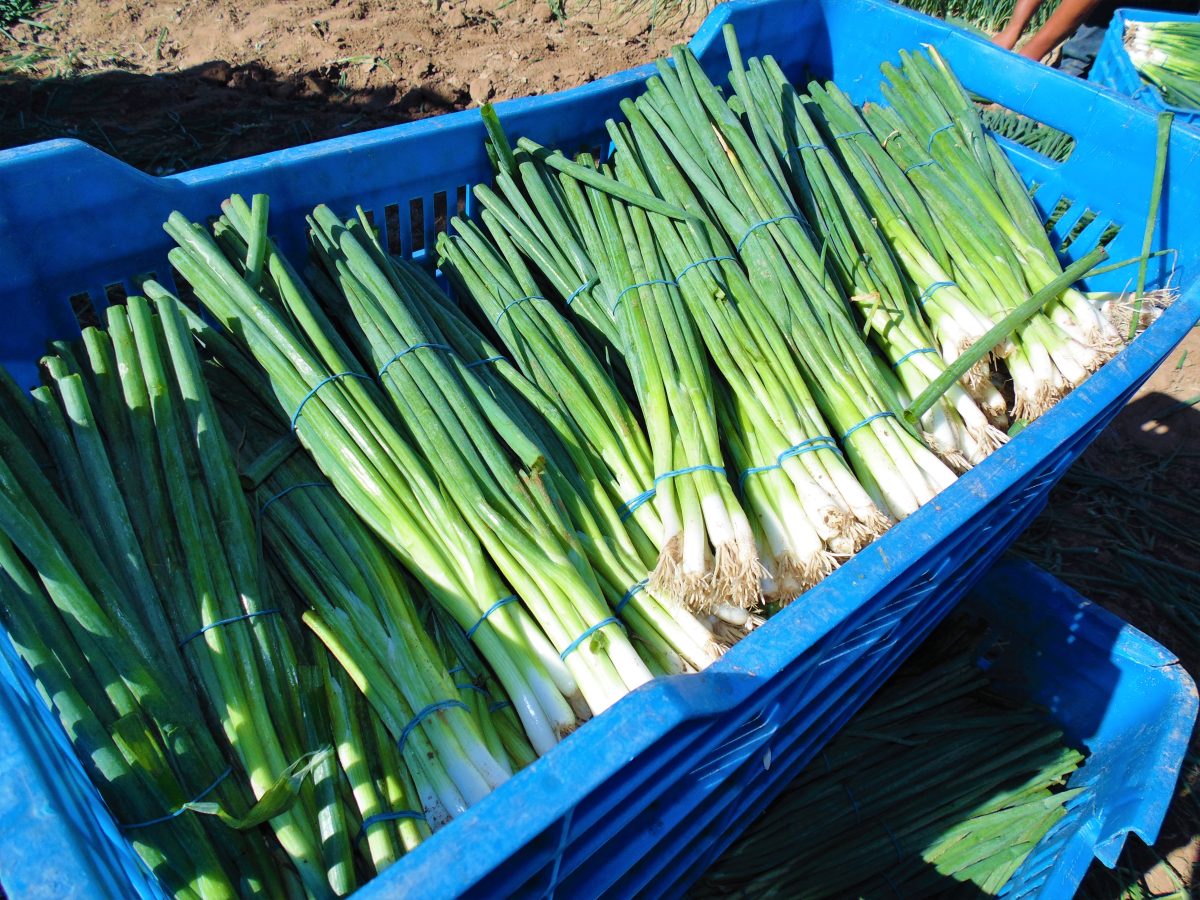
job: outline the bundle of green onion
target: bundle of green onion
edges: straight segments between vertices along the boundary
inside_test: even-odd
[[[1148,22],[1130,21],[1126,25],[1124,44],[1132,63],[1145,81],[1159,88],[1166,103],[1174,106],[1200,109],[1200,21],[1190,20]]]
[[[905,666],[719,859],[692,890],[694,897],[827,897],[996,895],[1081,790],[1061,787],[1084,760],[1038,710],[995,698],[970,652],[951,656],[926,654]]]
[[[3,442],[0,509],[7,627],[65,720],[76,747],[138,850],[167,885],[187,896],[232,896],[243,889],[329,895],[332,873],[318,820],[336,803],[327,734],[314,730],[294,686],[303,681],[300,659],[259,571],[253,527],[188,331],[176,304],[134,298],[109,310],[107,331],[87,328],[79,345],[58,343],[42,363],[46,383],[29,397],[9,389],[0,435]],[[281,872],[268,856],[276,840],[295,868]],[[203,823],[179,815],[188,810],[208,814]],[[273,839],[256,826],[270,820]]]
[[[528,746],[518,746],[516,765],[498,739],[487,707],[506,700],[503,695],[488,697],[483,707],[465,703],[446,658],[434,645],[397,562],[344,503],[278,420],[267,384],[249,360],[197,318],[192,327],[203,344],[224,366],[209,368],[215,394],[221,397],[226,426],[248,462],[242,466],[243,486],[256,492],[260,535],[266,556],[278,576],[303,602],[302,620],[316,633],[371,706],[390,735],[389,745],[400,751],[420,801],[408,790],[409,808],[420,809],[429,825],[437,827],[483,796],[531,758]],[[446,715],[415,719],[420,712],[449,701]],[[364,819],[375,814],[363,809]]]

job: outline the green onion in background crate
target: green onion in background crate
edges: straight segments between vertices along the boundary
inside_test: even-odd
[[[1124,44],[1131,61],[1143,79],[1161,90],[1165,102],[1170,105],[1200,109],[1200,21],[1155,21],[1149,22],[1129,21],[1126,26]]]
[[[1083,789],[1065,790],[1062,785],[1084,760],[1079,752],[1063,745],[1062,736],[1040,711],[998,698],[975,663],[977,638],[963,622],[951,622],[937,632],[845,727],[717,861],[691,891],[693,897],[902,897],[995,895]]]

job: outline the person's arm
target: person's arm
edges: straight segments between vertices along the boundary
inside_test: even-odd
[[[1092,8],[1098,4],[1099,0],[1062,0],[1061,4],[1054,11],[1046,22],[1020,51],[1022,55],[1034,60],[1040,60],[1073,32],[1085,18]]]
[[[1013,10],[1013,14],[1005,28],[994,37],[994,42],[1005,49],[1011,50],[1016,44],[1029,22],[1042,4],[1044,0],[1017,0]]]

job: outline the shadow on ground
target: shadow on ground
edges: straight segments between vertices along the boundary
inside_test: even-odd
[[[464,91],[425,86],[399,90],[392,86],[352,90],[346,87],[342,70],[335,66],[298,73],[281,74],[259,63],[233,65],[218,59],[180,72],[150,75],[114,70],[83,76],[40,79],[13,72],[0,72],[0,149],[61,137],[76,137],[151,174],[161,175],[430,116],[465,107],[469,100]]]

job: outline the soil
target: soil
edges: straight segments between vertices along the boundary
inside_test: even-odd
[[[459,0],[443,3],[414,0],[172,0],[64,0],[42,8],[35,21],[0,32],[0,148],[63,136],[80,138],[148,172],[164,174],[503,99],[564,89],[659,57],[693,33],[703,15],[703,1],[681,6],[660,0],[629,0],[625,6],[593,2],[557,7],[542,0]],[[1200,406],[1185,403],[1200,397],[1200,331],[1194,331],[1054,491],[1049,506],[1016,548],[1177,652],[1188,672],[1200,672],[1200,467]],[[1200,861],[1200,806],[1194,797],[1200,748],[1194,741],[1179,793],[1154,851],[1131,846],[1115,875],[1095,866],[1084,888],[1089,897],[1118,897],[1140,883],[1142,895],[1161,896],[1193,881]],[[671,15],[651,15],[665,5]]]
[[[664,15],[652,15],[633,0],[626,4],[575,3],[557,14],[547,0],[460,0],[443,3],[405,0],[321,0],[136,2],[132,0],[63,0],[0,38],[0,148],[60,136],[78,137],[156,175],[460,109],[487,101],[557,91],[657,58],[694,33],[703,11],[676,4]]]

